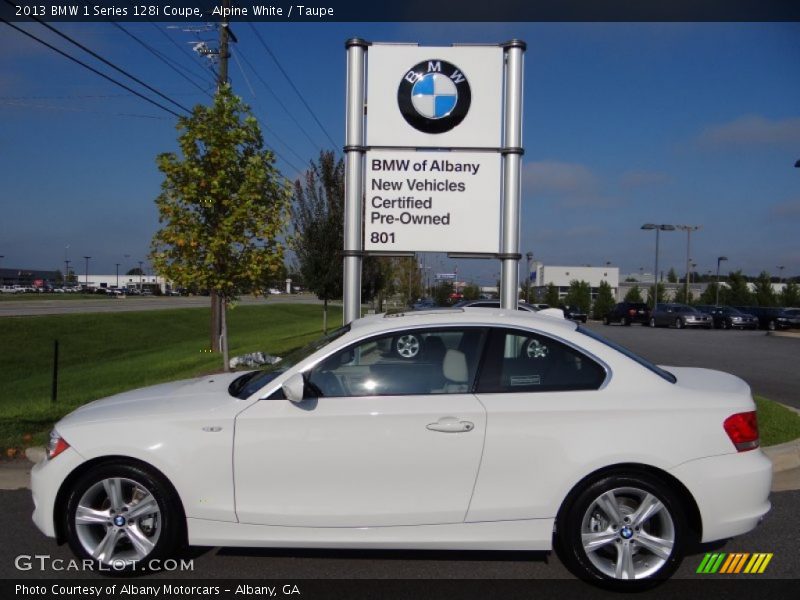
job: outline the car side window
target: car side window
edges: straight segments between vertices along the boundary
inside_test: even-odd
[[[315,397],[380,396],[466,393],[471,391],[487,332],[485,328],[468,328],[411,329],[366,339],[338,352],[314,367],[307,375],[308,394]]]
[[[584,390],[599,389],[606,377],[605,369],[586,355],[566,344],[552,338],[531,332],[506,329],[492,329],[487,346],[486,355],[477,386],[478,393],[519,393]]]

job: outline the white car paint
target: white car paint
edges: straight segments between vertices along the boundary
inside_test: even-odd
[[[702,516],[703,542],[751,530],[769,509],[771,463],[759,449],[738,453],[721,425],[733,413],[755,410],[748,385],[733,376],[703,369],[671,368],[678,382],[672,383],[602,343],[579,332],[575,323],[541,313],[470,308],[370,317],[352,323],[351,330],[243,400],[228,395],[227,387],[238,374],[216,375],[124,393],[83,406],[55,426],[71,448],[35,466],[32,475],[36,525],[48,536],[56,535],[55,519],[62,518],[55,504],[57,492],[72,471],[87,461],[109,456],[133,457],[158,469],[175,487],[186,514],[191,544],[289,547],[550,549],[554,520],[566,497],[582,479],[607,466],[635,463],[657,468],[678,480],[691,494]],[[477,393],[392,397],[323,398],[298,404],[282,399],[268,399],[294,373],[305,372],[338,350],[377,334],[448,325],[498,326],[536,332],[582,350],[605,368],[607,378],[599,390],[502,394]],[[428,425],[450,417],[475,424],[471,430],[453,434],[430,431]]]

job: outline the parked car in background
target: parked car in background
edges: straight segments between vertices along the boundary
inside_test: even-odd
[[[628,326],[632,323],[638,323],[642,325],[648,325],[650,318],[650,309],[645,303],[625,302],[619,302],[603,317],[604,324],[619,323],[624,326]]]
[[[757,318],[750,314],[745,313],[731,306],[720,306],[700,305],[695,307],[700,311],[711,316],[714,328],[725,329],[757,329],[759,325]]]
[[[412,305],[413,310],[427,310],[431,309],[438,308],[438,306],[434,300],[430,298],[423,298],[420,299]]]
[[[567,305],[563,305],[561,308],[564,314],[565,318],[573,321],[578,322],[586,323],[589,316],[578,307]]]
[[[657,306],[657,310],[652,312],[650,318],[649,323],[651,327],[674,327],[680,329],[690,327],[701,327],[710,330],[713,326],[713,321],[710,315],[704,314],[693,307],[688,305],[675,303],[664,303]]]
[[[794,308],[770,307],[736,306],[736,308],[743,312],[753,315],[758,319],[760,328],[772,331],[800,327],[800,309]]]
[[[24,291],[23,289],[17,286],[9,286],[8,285],[0,287],[0,293],[9,294],[14,294],[23,293]]]

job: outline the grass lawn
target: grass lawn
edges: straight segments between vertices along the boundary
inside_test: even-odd
[[[757,411],[761,445],[766,446],[776,445],[793,440],[800,437],[800,415],[779,404],[762,397],[756,396]]]
[[[92,400],[127,390],[172,380],[187,378],[221,370],[221,355],[209,354],[209,309],[182,309],[140,312],[1,318],[0,326],[0,448],[19,447],[42,444],[53,422],[76,407]],[[259,350],[278,355],[305,344],[321,334],[322,307],[317,305],[276,304],[264,306],[239,306],[228,312],[229,346],[231,356]],[[50,402],[54,339],[59,339],[60,349],[58,399],[57,405]],[[341,308],[329,307],[329,323],[335,326],[341,320]]]

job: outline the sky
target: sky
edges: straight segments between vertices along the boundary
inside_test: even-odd
[[[499,42],[518,37],[528,43],[525,62],[521,251],[548,265],[615,265],[624,273],[653,272],[655,233],[639,229],[645,223],[700,225],[692,237],[691,258],[700,274],[716,269],[718,255],[728,256],[728,269],[800,276],[800,169],[792,168],[800,155],[800,23],[632,23],[393,23],[253,24],[314,113],[308,111],[247,23],[232,23],[237,40],[229,67],[232,85],[266,127],[264,140],[278,152],[277,167],[293,180],[321,150],[344,144],[345,84],[345,38],[414,42],[429,45]],[[151,237],[159,226],[155,203],[162,179],[154,160],[159,153],[176,150],[175,117],[119,88],[0,23],[0,267],[63,269],[65,257],[83,275],[84,256],[91,256],[90,273],[113,273],[117,262],[126,270],[147,259]],[[59,23],[54,26],[186,107],[206,101],[215,84],[210,63],[191,50],[198,40],[214,45],[215,31],[186,31],[187,24],[123,23],[124,28],[170,60],[188,81],[111,23]],[[453,272],[482,283],[496,282],[499,261],[454,261],[437,254],[425,259],[435,272]],[[662,232],[660,267],[684,272],[686,260],[686,233]],[[22,27],[109,74],[114,72],[37,24]]]

